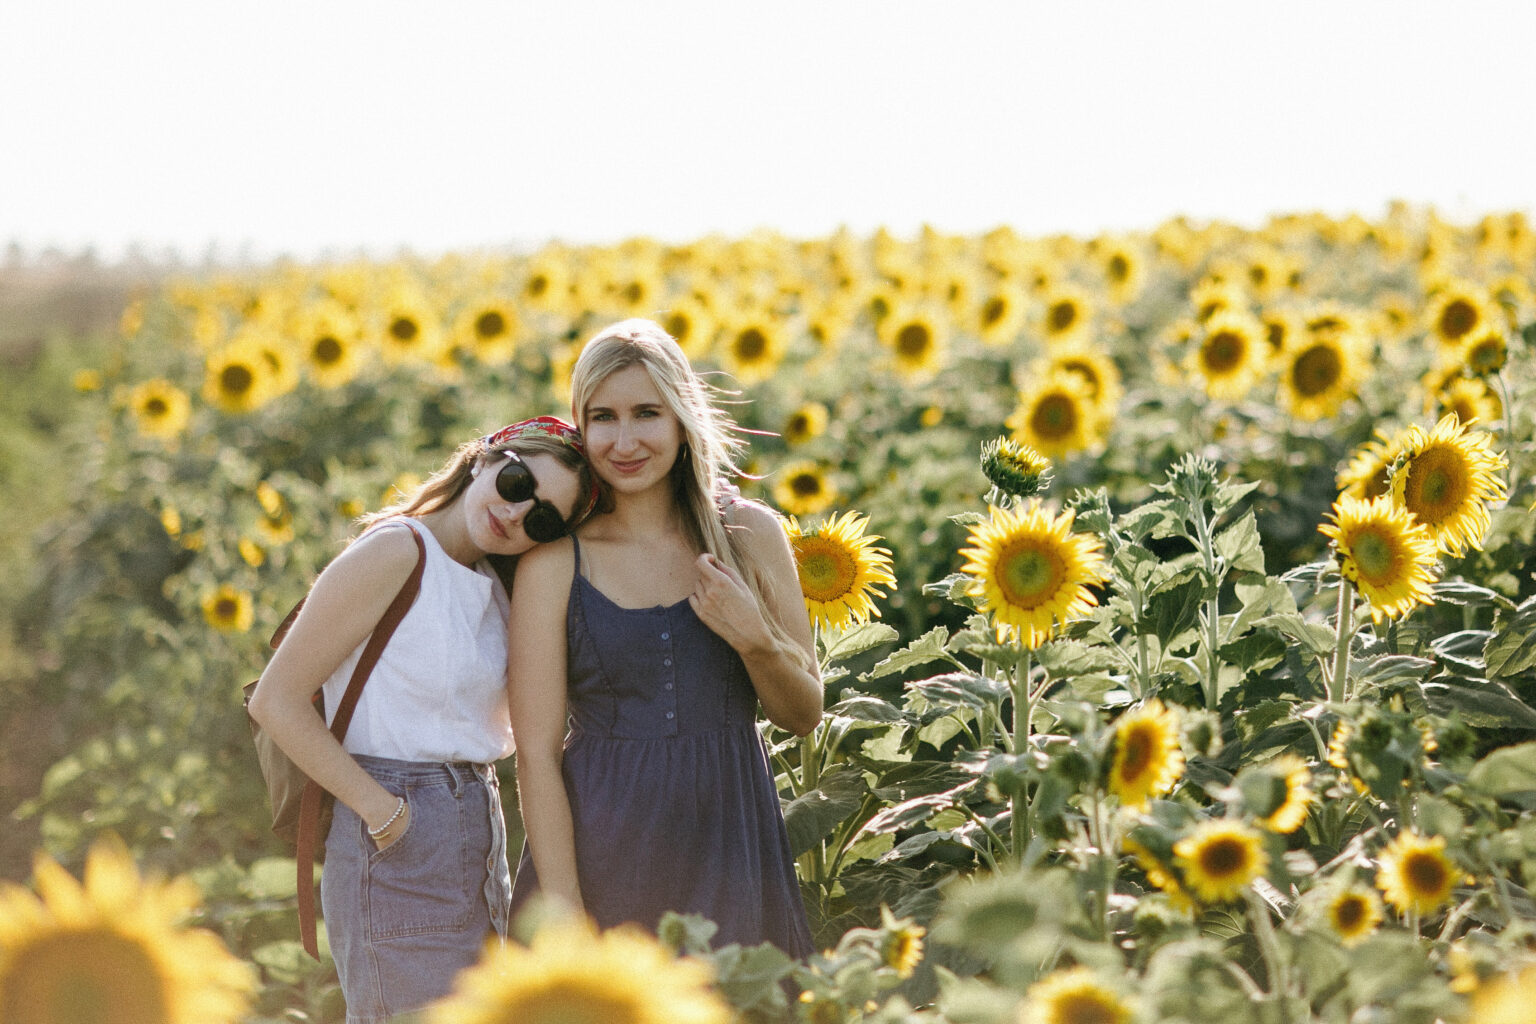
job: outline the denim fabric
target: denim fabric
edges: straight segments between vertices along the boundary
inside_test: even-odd
[[[505,937],[512,891],[498,780],[491,765],[414,762],[358,755],[355,759],[382,787],[408,800],[412,817],[405,835],[379,852],[359,816],[338,801],[328,838],[320,892],[325,926],[347,1005],[347,1024],[384,1024],[391,1016],[420,1008],[449,992],[457,972],[477,962],[491,936]]]

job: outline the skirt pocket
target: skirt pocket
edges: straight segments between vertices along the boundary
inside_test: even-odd
[[[465,813],[465,800],[444,786],[410,787],[403,794],[409,803],[411,818],[407,831],[390,846],[369,856],[365,894],[370,933],[374,939],[435,932],[456,931],[467,927],[481,899],[480,885],[470,885],[468,823]]]

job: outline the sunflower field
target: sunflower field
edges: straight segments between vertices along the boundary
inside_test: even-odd
[[[1279,215],[1258,228],[1174,218],[1151,230],[1084,238],[1020,233],[714,237],[311,265],[281,264],[162,274],[129,297],[107,336],[66,337],[24,368],[47,402],[8,388],[5,422],[29,425],[32,448],[4,447],[8,508],[50,498],[8,548],[1,777],[11,837],[0,850],[0,1021],[341,1021],[334,969],[298,946],[294,862],[273,835],[239,688],[261,671],[271,631],[367,513],[441,463],[458,443],[518,417],[568,413],[568,373],[585,338],[623,316],[656,318],[722,390],[750,443],[740,488],[784,513],[827,684],[824,722],[805,739],[764,727],[820,955],[799,964],[773,948],[713,947],[709,921],[671,916],[655,936],[526,919],[425,1021],[845,1022],[1527,1021],[1536,989],[1536,229],[1518,212],[1460,223],[1399,203],[1377,218]]]

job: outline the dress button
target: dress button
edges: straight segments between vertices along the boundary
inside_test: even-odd
[[[667,658],[663,661],[664,666],[672,666],[672,659]]]
[[[671,721],[675,716],[674,712],[668,711],[666,714],[666,718]]]
[[[664,685],[664,690],[670,691],[674,689],[674,684],[669,682]]]
[[[665,641],[670,639],[670,632],[663,632],[660,636],[661,640]]]

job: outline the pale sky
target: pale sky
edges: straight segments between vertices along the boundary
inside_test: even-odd
[[[114,259],[132,244],[189,259],[370,254],[535,245],[551,239],[606,242],[641,233],[671,240],[765,228],[814,237],[838,228],[978,232],[1005,223],[1026,234],[1148,228],[1176,214],[1257,224],[1269,213],[1310,209],[1379,216],[1394,197],[1434,206],[1455,219],[1536,205],[1536,5],[1524,0],[1263,2],[1168,0],[1028,3],[802,0],[621,3],[490,0],[267,0],[258,4],[220,0],[4,0],[0,5],[0,246],[85,248]]]

